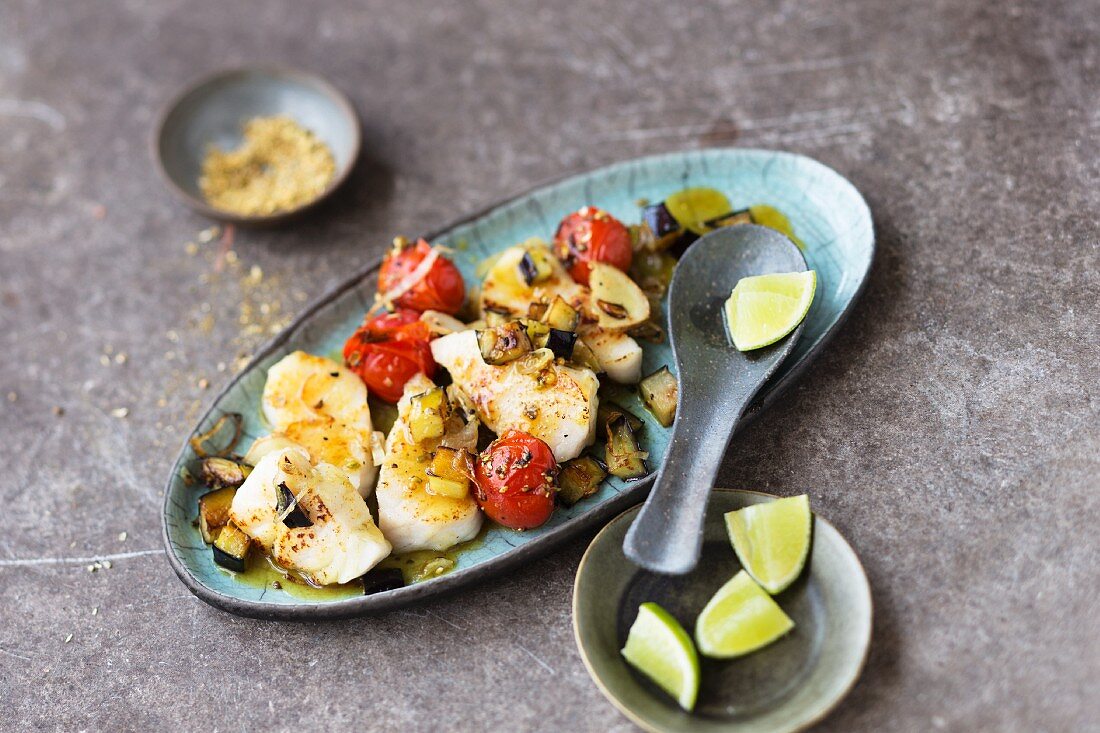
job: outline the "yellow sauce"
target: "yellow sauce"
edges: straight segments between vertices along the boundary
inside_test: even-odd
[[[266,588],[269,593],[285,593],[299,600],[317,602],[335,601],[363,595],[363,585],[358,579],[342,585],[316,586],[292,572],[279,567],[254,547],[249,556],[245,573],[236,573],[220,568],[221,572],[231,575],[238,583],[255,588]],[[483,545],[488,522],[474,539],[441,552],[428,550],[392,555],[381,562],[378,567],[400,569],[407,586],[445,574],[449,569],[426,576],[425,569],[429,564],[441,559],[449,561],[456,567],[460,554]]]
[[[801,249],[805,249],[805,245],[796,235],[789,219],[777,209],[768,205],[755,205],[748,207],[753,220],[757,224],[771,228],[787,236]]]
[[[288,571],[277,567],[265,556],[254,548],[248,559],[245,573],[233,573],[236,581],[253,588],[266,588],[269,593],[283,593],[305,601],[333,601],[363,595],[362,583],[355,581],[343,585],[315,586]]]
[[[430,579],[424,576],[425,567],[432,562],[442,559],[451,561],[457,566],[459,556],[463,553],[479,547],[484,543],[486,533],[489,523],[485,521],[479,534],[473,539],[455,546],[445,551],[422,550],[396,555],[392,555],[381,562],[378,567],[400,569],[407,585]],[[438,577],[446,572],[431,576]]]

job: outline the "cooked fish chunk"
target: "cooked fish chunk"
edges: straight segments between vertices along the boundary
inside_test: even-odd
[[[297,490],[298,505],[312,522],[312,526],[286,529],[280,533],[272,549],[272,556],[280,565],[297,571],[319,585],[345,583],[361,576],[390,554],[391,546],[374,522],[367,505],[354,490],[341,470],[328,464],[318,465],[309,481]]]
[[[330,419],[360,431],[369,436],[372,430],[371,418],[367,401],[368,391],[362,380],[355,374],[333,360],[297,351],[288,355],[270,367],[262,396],[263,414],[276,432],[296,422]]]
[[[314,464],[326,462],[345,470],[349,480],[363,497],[369,495],[378,474],[371,455],[372,423],[367,398],[367,388],[358,376],[332,360],[298,351],[286,356],[269,369],[262,397],[263,413],[273,429],[273,437],[283,437],[307,449]]]
[[[604,373],[614,381],[624,384],[636,384],[641,380],[642,350],[636,340],[624,332],[604,329],[594,324],[583,324],[578,330],[579,335],[594,353]]]
[[[541,373],[524,374],[515,362],[499,366],[487,365],[482,358],[475,331],[464,331],[439,338],[432,342],[433,358],[449,372],[456,386],[469,398],[482,422],[498,434],[510,429],[525,431],[545,441],[550,447],[557,461],[561,462],[577,457],[595,438],[598,381],[592,370],[552,363]]]
[[[299,572],[317,584],[343,583],[360,576],[389,554],[391,547],[376,526],[365,503],[339,468],[323,463],[315,468],[310,465],[309,454],[301,446],[288,445],[267,451],[235,494],[230,510],[230,519],[285,568]],[[285,525],[278,513],[278,492],[282,484],[297,498],[298,504],[313,523],[311,527],[292,529]]]
[[[297,446],[306,450],[313,465],[326,463],[341,469],[349,481],[361,496],[365,497],[369,495],[377,478],[378,468],[374,465],[369,445],[365,445],[363,433],[330,419],[302,421],[291,423],[283,430],[256,440],[245,455],[244,462],[254,465],[269,451],[282,447]]]
[[[230,510],[230,519],[266,551],[270,551],[279,534],[275,509],[277,501],[276,488],[285,478],[286,473],[303,474],[310,470],[308,453],[299,446],[287,445],[269,452],[256,462],[252,471],[234,495]]]
[[[480,295],[480,304],[483,313],[488,310],[519,316],[526,316],[531,303],[545,299],[548,303],[556,295],[560,295],[572,307],[579,308],[588,298],[588,289],[573,280],[545,243],[538,240],[530,240],[524,244],[511,247],[503,251],[483,280]],[[520,263],[528,249],[545,255],[539,259],[549,267],[549,277],[528,285],[520,272]]]
[[[442,441],[450,447],[476,451],[477,430],[458,426],[448,431],[441,440],[417,444],[411,440],[407,427],[412,397],[435,386],[426,376],[418,375],[406,384],[404,394],[398,405],[399,416],[387,438],[385,459],[382,464],[376,492],[378,504],[379,524],[383,534],[398,553],[424,549],[441,551],[477,536],[482,523],[482,516],[471,491],[465,498],[454,498],[432,494],[427,491],[427,470],[432,452]]]

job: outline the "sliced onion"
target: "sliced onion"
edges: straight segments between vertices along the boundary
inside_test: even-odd
[[[190,445],[198,458],[217,457],[225,457],[234,449],[243,432],[243,416],[239,413],[224,413],[213,425],[210,430],[197,436],[193,436],[189,440]],[[219,434],[226,420],[232,420],[234,425],[234,431],[232,439],[222,448],[214,452],[209,452],[203,447],[206,442],[211,440]]]

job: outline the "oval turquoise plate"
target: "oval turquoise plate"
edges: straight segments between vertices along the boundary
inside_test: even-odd
[[[818,271],[818,290],[798,346],[757,397],[742,422],[750,421],[796,379],[842,323],[865,284],[874,253],[874,238],[870,213],[858,190],[835,171],[807,157],[781,152],[749,149],[711,149],[639,158],[559,180],[465,218],[425,238],[455,249],[454,258],[470,286],[477,281],[474,270],[483,258],[535,235],[549,240],[562,216],[586,204],[598,205],[627,223],[639,221],[638,199],[658,201],[687,186],[709,186],[723,191],[736,209],[760,203],[774,206],[787,216],[811,266]],[[628,482],[612,479],[603,484],[598,493],[569,508],[559,508],[545,526],[522,533],[491,526],[480,543],[459,555],[453,571],[438,578],[367,596],[305,601],[282,590],[247,585],[215,566],[195,524],[198,498],[205,490],[184,480],[186,472],[195,468],[196,456],[185,444],[168,477],[164,510],[164,537],[171,566],[187,586],[203,600],[231,612],[260,618],[305,620],[348,617],[395,608],[490,577],[548,551],[584,529],[604,521],[644,497],[651,478]],[[268,367],[295,349],[323,355],[338,352],[372,304],[378,265],[375,261],[314,302],[291,325],[260,350],[250,364],[224,390],[194,428],[194,436],[207,430],[226,412],[244,415],[244,444],[267,433],[258,407]],[[670,434],[651,417],[633,391],[623,389],[614,399],[646,421],[642,436],[652,469],[662,460]],[[667,344],[645,345],[643,374],[672,363]]]
[[[638,510],[636,506],[612,520],[593,540],[578,567],[573,600],[573,622],[576,641],[587,669],[603,694],[626,716],[646,730],[664,733],[794,733],[819,721],[837,705],[857,681],[870,645],[873,612],[869,583],[856,554],[832,524],[814,515],[811,553],[801,577],[774,599],[796,625],[788,634],[764,648],[740,658],[721,660],[701,658],[701,686],[693,713],[688,713],[625,662],[620,653],[642,602],[656,602],[667,610],[693,635],[695,620],[713,594],[742,568],[728,538],[723,514],[754,504],[772,501],[777,497],[756,492],[716,489],[710,495],[700,564],[684,576],[662,576],[635,567],[622,552],[623,538]]]

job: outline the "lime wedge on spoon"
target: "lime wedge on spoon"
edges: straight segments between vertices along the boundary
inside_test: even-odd
[[[753,505],[725,514],[727,529],[734,549],[744,569],[769,593],[776,594],[787,588],[802,572],[810,549],[812,518],[808,496],[802,495]]]
[[[696,622],[695,638],[700,652],[706,656],[717,658],[730,658],[742,656],[766,646],[782,636],[794,627],[794,623],[763,588],[758,585],[749,574],[742,570],[718,590],[702,611]]]
[[[690,637],[677,620],[656,603],[649,602],[640,604],[637,617],[630,629],[625,647],[620,651],[625,659],[640,672],[648,677],[669,694],[686,710],[691,711],[695,704],[700,682],[700,668],[697,653]]]
[[[743,278],[737,283],[725,305],[726,321],[732,340],[739,351],[749,351],[773,344],[794,330],[805,317],[813,300],[816,287],[816,272],[812,270],[803,272],[777,273]]]

